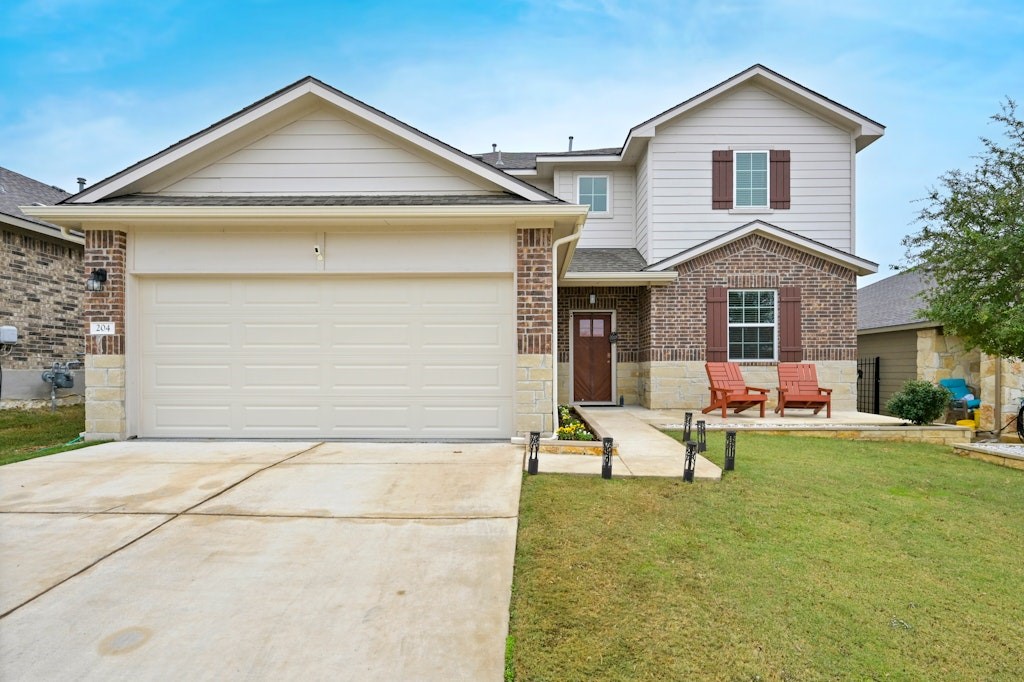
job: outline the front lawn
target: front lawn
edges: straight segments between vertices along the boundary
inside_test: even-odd
[[[954,457],[948,447],[739,434],[736,470],[719,483],[542,475],[524,477],[510,629],[513,639],[516,680],[796,680],[845,679],[1020,680],[1024,672],[1024,472]],[[724,436],[709,432],[709,457],[721,466]]]
[[[72,445],[65,445],[78,437],[84,429],[84,405],[63,406],[52,412],[47,408],[28,410],[12,409],[0,410],[0,465],[87,446],[95,443],[79,443]]]

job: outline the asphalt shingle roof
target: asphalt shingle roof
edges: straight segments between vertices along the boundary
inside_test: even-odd
[[[45,184],[0,166],[0,213],[42,225],[51,226],[50,224],[26,215],[20,210],[19,206],[29,206],[34,204],[53,205],[71,195],[63,190],[54,186]]]
[[[577,248],[569,268],[569,272],[640,272],[647,266],[646,262],[642,255],[635,249],[627,248],[599,248],[583,249]]]
[[[492,152],[472,155],[476,158],[481,160],[490,165],[503,170],[532,170],[536,168],[536,160],[538,156],[550,156],[565,157],[620,154],[621,148],[617,147],[607,148],[554,152]]]
[[[930,280],[927,274],[916,271],[906,271],[868,285],[858,290],[858,330],[874,329],[927,322],[927,318],[921,316],[918,312],[925,304],[918,295],[930,287]]]
[[[225,195],[203,196],[170,196],[147,194],[129,194],[100,200],[95,204],[117,206],[208,206],[212,207],[229,206],[419,206],[493,205],[551,203],[565,203],[554,199],[547,202],[536,202],[511,194],[447,195],[337,195],[329,196],[313,195]]]

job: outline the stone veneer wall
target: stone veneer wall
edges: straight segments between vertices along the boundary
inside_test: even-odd
[[[10,401],[49,400],[50,387],[39,376],[56,361],[63,362],[80,360],[83,347],[81,298],[85,285],[82,269],[83,246],[8,226],[3,226],[0,236],[0,325],[12,325],[18,328],[19,343],[12,347],[12,352],[0,359],[4,373],[1,397],[6,405]],[[60,402],[77,402],[82,391],[79,376],[74,389],[58,389],[58,396],[69,396]]]
[[[655,362],[641,363],[639,368],[641,391],[639,403],[653,409],[702,409],[710,404],[709,383],[703,361],[692,362]],[[856,361],[816,361],[815,364],[820,387],[833,388],[832,399],[832,411],[856,411]],[[775,363],[742,364],[741,369],[747,385],[770,389],[767,407],[772,411],[777,403],[778,376]],[[797,416],[806,412],[793,407]]]
[[[558,325],[559,403],[568,403],[571,399],[570,385],[571,369],[569,362],[572,331],[570,324],[571,312],[576,311],[592,311],[599,312],[614,311],[614,329],[619,335],[616,345],[616,389],[615,402],[621,396],[625,404],[638,404],[639,386],[639,368],[638,364],[640,345],[639,308],[641,287],[561,287],[558,293]],[[588,299],[592,293],[597,297],[592,306]]]
[[[856,409],[856,280],[854,271],[758,235],[750,235],[678,266],[679,279],[671,285],[641,290],[639,298],[639,404],[654,408],[707,406],[708,386],[704,365],[706,354],[706,291],[711,287],[778,289],[785,286],[801,287],[801,342],[804,350],[803,360],[817,364],[820,385],[833,388],[833,410]],[[742,370],[749,384],[770,388],[777,387],[776,363],[742,363]]]
[[[517,358],[515,400],[515,431],[521,435],[535,430],[550,435],[553,431],[553,376],[551,338],[553,328],[552,311],[553,300],[551,251],[552,239],[551,229],[518,229],[517,234]]]
[[[91,230],[86,232],[85,245],[85,265],[87,273],[96,268],[106,268],[107,280],[101,292],[84,292],[84,306],[86,345],[85,371],[86,381],[86,440],[123,440],[126,436],[125,395],[125,262],[127,246],[127,233],[114,230]],[[90,322],[113,322],[116,334],[102,336],[88,336]]]
[[[963,342],[958,336],[943,334],[940,328],[930,328],[917,331],[917,359],[918,379],[934,383],[946,378],[964,378],[967,384],[974,387],[979,387],[981,375],[981,354],[977,349],[971,350],[965,349]]]
[[[1024,364],[1019,360],[1008,360],[982,353],[977,349],[966,349],[959,336],[943,334],[939,328],[918,330],[917,349],[918,378],[934,383],[946,378],[964,378],[969,386],[977,390],[976,396],[983,403],[975,413],[980,431],[994,431],[1003,428],[1003,434],[1014,434],[1016,414],[1019,404],[1019,398],[1024,395]],[[1000,404],[1001,415],[995,414],[997,400]],[[996,378],[997,370],[999,374],[998,396]]]

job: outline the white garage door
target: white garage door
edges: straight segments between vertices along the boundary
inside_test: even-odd
[[[140,435],[151,437],[505,438],[511,436],[515,341],[513,283],[510,274],[497,276],[380,278],[288,277],[237,278],[165,277],[140,278],[140,304]]]

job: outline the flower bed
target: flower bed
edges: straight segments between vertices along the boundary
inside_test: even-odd
[[[580,417],[578,413],[572,408],[566,405],[560,405],[558,409],[559,413],[559,426],[557,434],[558,440],[571,441],[594,441],[598,440],[593,431]]]

